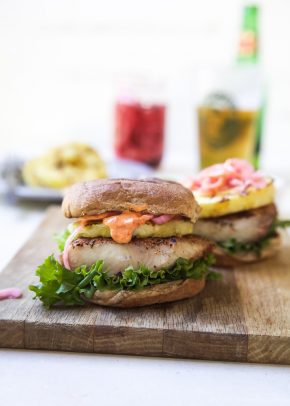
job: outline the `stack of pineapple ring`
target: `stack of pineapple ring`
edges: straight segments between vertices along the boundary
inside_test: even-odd
[[[107,177],[105,165],[98,152],[88,145],[80,143],[69,143],[49,150],[46,155],[27,161],[22,170],[23,181],[30,186],[35,187],[44,187],[61,189],[81,181],[103,178]]]

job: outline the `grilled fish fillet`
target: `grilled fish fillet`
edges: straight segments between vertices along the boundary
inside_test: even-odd
[[[277,215],[276,205],[271,204],[266,206],[258,208],[224,216],[207,219],[200,219],[195,223],[193,233],[200,236],[219,242],[225,241],[233,238],[240,242],[246,242],[257,241],[265,236]]]
[[[211,243],[197,236],[186,236],[188,237],[177,238],[173,237],[169,238],[157,238],[133,239],[130,243],[124,244],[119,244],[115,242],[110,238],[79,238],[73,241],[69,248],[68,255],[70,265],[72,269],[84,264],[91,265],[98,260],[104,260],[104,268],[110,276],[123,271],[126,267],[131,266],[135,268],[143,264],[150,269],[158,270],[162,268],[167,268],[173,265],[179,257],[195,260],[203,256],[211,247]]]

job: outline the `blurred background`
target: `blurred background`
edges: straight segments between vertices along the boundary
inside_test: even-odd
[[[48,202],[61,201],[63,187],[77,180],[107,176],[129,176],[152,175],[152,170],[157,168],[157,175],[181,180],[196,173],[200,167],[233,156],[242,156],[277,178],[279,207],[282,213],[288,213],[289,194],[280,196],[290,181],[289,164],[290,138],[290,57],[288,40],[290,36],[290,0],[270,0],[249,2],[238,0],[201,1],[197,0],[0,0],[0,220],[5,232],[2,239],[2,263],[9,259],[38,223]],[[131,164],[120,165],[120,158],[131,159]],[[91,145],[96,151],[78,143]]]
[[[144,1],[128,0],[78,0],[0,0],[0,158],[13,154],[29,157],[42,153],[49,147],[72,141],[86,142],[96,147],[105,160],[110,159],[116,154],[113,147],[116,123],[115,110],[118,97],[124,97],[124,80],[135,78],[143,83],[153,82],[153,87],[161,89],[163,103],[166,107],[164,137],[164,152],[161,168],[174,172],[194,172],[199,168],[197,106],[206,95],[200,85],[205,72],[209,71],[216,77],[222,77],[224,84],[228,79],[226,68],[234,66],[236,70],[247,2],[235,0],[204,1],[190,0],[148,0]],[[259,14],[256,30],[259,43],[258,52],[259,106],[263,111],[262,151],[260,165],[267,170],[286,174],[289,168],[290,132],[290,54],[288,50],[290,4],[289,0],[255,1]],[[254,79],[253,86],[258,84]]]

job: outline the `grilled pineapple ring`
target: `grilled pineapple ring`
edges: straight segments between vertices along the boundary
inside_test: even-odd
[[[149,223],[144,224],[137,227],[134,231],[133,236],[138,238],[159,237],[157,238],[179,237],[192,234],[194,225],[192,222],[184,220],[173,220],[161,225]],[[109,227],[102,223],[93,223],[95,224],[88,225],[82,228],[82,230],[77,234],[76,238],[83,237],[89,238],[104,237],[111,237],[111,235]],[[77,228],[77,223],[72,223],[68,227],[70,233],[76,226]]]
[[[36,187],[64,188],[74,183],[87,180],[102,178],[106,177],[106,171],[105,166],[98,152],[86,144],[76,143],[70,143],[52,149],[45,155],[31,160],[26,163],[22,169],[22,173],[25,183],[31,186]]]
[[[200,218],[206,218],[217,217],[238,212],[258,208],[270,204],[274,201],[275,193],[275,188],[272,180],[269,179],[268,183],[265,187],[260,189],[250,188],[243,194],[232,193],[228,192],[211,197],[200,196],[196,191],[194,195],[201,208]]]

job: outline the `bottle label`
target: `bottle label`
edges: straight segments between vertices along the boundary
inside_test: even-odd
[[[241,34],[239,52],[239,57],[248,57],[255,56],[257,52],[257,39],[255,33],[252,31],[245,31]]]

